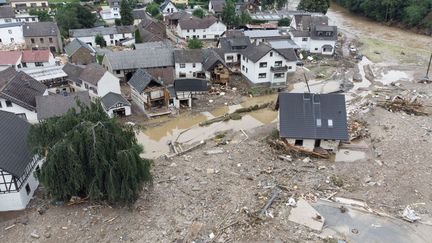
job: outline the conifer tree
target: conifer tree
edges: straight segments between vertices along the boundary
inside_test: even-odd
[[[132,9],[128,0],[122,0],[120,6],[120,11],[121,21],[122,25],[132,25],[134,22],[133,14],[132,13]]]

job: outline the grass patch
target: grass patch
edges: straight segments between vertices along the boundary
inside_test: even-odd
[[[272,94],[277,92],[277,89],[272,88],[268,87],[260,86],[255,86],[250,88],[245,92],[248,94],[255,96],[259,96],[263,95]]]
[[[48,3],[51,4],[55,4],[64,3],[62,2],[67,3],[80,3],[80,0],[48,0]]]

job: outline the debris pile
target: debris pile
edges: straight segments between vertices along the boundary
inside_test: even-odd
[[[388,100],[384,102],[380,102],[379,101],[378,106],[382,107],[391,112],[395,112],[402,111],[410,115],[422,116],[426,116],[430,114],[424,110],[424,106],[419,100],[418,102],[417,96],[415,96],[409,99],[398,95],[394,97],[390,100]]]
[[[350,141],[357,140],[355,139],[360,139],[365,138],[370,136],[369,131],[367,128],[367,122],[361,120],[355,119],[350,121],[349,120],[348,129],[349,134],[350,138]]]
[[[282,152],[286,154],[290,155],[290,159],[292,157],[298,158],[307,156],[317,158],[326,159],[330,158],[328,153],[323,153],[315,151],[310,151],[303,148],[292,145],[280,139],[273,140],[269,139],[268,142],[273,149],[278,152]]]

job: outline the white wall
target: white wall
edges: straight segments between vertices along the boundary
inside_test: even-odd
[[[185,29],[181,29],[180,25],[177,26],[177,31],[178,33],[181,37],[186,39],[196,37],[194,38],[206,40],[214,39],[221,36],[223,32],[227,31],[226,30],[226,26],[223,23],[219,21],[210,26],[209,28],[205,29],[195,29],[188,29],[190,30]]]
[[[145,98],[135,89],[131,86],[130,85],[131,91],[131,97],[133,101],[139,108],[141,110],[144,112],[145,112]]]
[[[239,62],[238,57],[238,53],[225,53],[224,56],[225,62],[228,63],[235,63]],[[232,56],[234,58],[230,60],[229,61],[228,56]]]
[[[292,39],[295,43],[296,44],[303,50],[310,51],[310,37],[296,37],[292,37]],[[303,38],[305,38],[308,40],[304,41],[303,41]]]
[[[25,44],[25,42],[23,34],[22,26],[2,27],[0,24],[0,40],[1,38],[0,46],[2,45],[6,45],[14,43],[17,44]],[[12,37],[13,39],[13,40],[11,39]]]
[[[55,59],[51,52],[50,52],[48,61],[47,62],[43,62],[42,64],[43,66],[41,67],[46,67],[55,66],[56,64]],[[26,66],[28,66],[25,68],[38,68],[42,66],[36,66],[35,63],[31,62],[26,62]],[[23,66],[22,68],[24,68]]]
[[[7,107],[6,104],[6,100],[2,98],[0,98],[1,107],[0,110],[10,112],[16,114],[25,114],[27,119],[30,123],[38,123],[37,114],[35,111],[31,111],[25,108],[20,106],[13,102],[11,107]]]
[[[20,210],[25,209],[28,203],[33,196],[34,192],[37,188],[39,184],[38,180],[34,176],[34,172],[39,164],[40,168],[44,160],[40,160],[37,164],[33,169],[29,176],[25,182],[23,182],[23,186],[19,192],[14,192],[10,193],[0,194],[0,211],[9,211]],[[25,187],[28,183],[31,190],[28,196]]]
[[[0,24],[11,23],[18,22],[15,18],[0,18]]]
[[[38,16],[35,16],[27,14],[23,14],[19,15],[17,13],[16,18],[15,16],[17,22],[29,22],[27,23],[35,22],[39,22]]]
[[[185,63],[185,68],[180,68],[180,63],[175,63],[175,72],[176,78],[180,78],[180,73],[185,73],[186,75],[187,76],[182,78],[191,78],[195,77],[193,75],[194,72],[202,72],[202,64],[200,63],[195,63],[195,67],[193,67],[193,63]]]
[[[162,14],[163,16],[173,13],[178,12],[178,10],[171,2],[169,3],[168,3],[166,7],[162,10]]]
[[[317,53],[331,55],[334,53],[334,48],[336,41],[326,40],[311,40],[310,47],[310,52],[313,53]],[[330,45],[333,47],[333,51],[331,52],[326,53],[322,53],[323,49],[322,48],[323,45]]]
[[[101,97],[105,96],[107,93],[111,92],[119,94],[121,94],[120,85],[120,81],[117,77],[110,73],[111,72],[106,71],[105,73],[100,80],[99,80],[97,89],[98,91],[98,96]]]
[[[114,7],[112,8],[102,9],[104,10],[100,11],[101,18],[104,20],[109,20],[120,19],[121,17],[120,12],[120,8],[118,7]]]
[[[132,33],[126,33],[124,34],[113,34],[113,35],[111,39],[111,35],[105,35],[103,36],[106,42],[107,46],[115,46],[117,40],[117,42],[123,39],[130,38],[134,37]],[[77,37],[71,37],[70,40],[71,41],[75,40],[73,39],[78,39],[84,42],[84,43],[88,43],[92,45],[94,47],[96,47],[95,38],[95,36],[89,36],[85,37],[81,37],[75,38]]]
[[[119,107],[112,109],[111,109],[107,111],[105,109],[105,111],[111,118],[114,117],[114,111],[118,109],[122,109],[124,108],[125,110],[125,116],[127,116],[131,115],[131,107],[129,106],[125,106],[121,107],[119,108]]]

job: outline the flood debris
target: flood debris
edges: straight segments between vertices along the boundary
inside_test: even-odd
[[[213,155],[220,154],[224,153],[224,150],[220,149],[216,149],[214,150],[210,150],[204,151],[204,154],[207,155]]]
[[[420,220],[420,218],[414,210],[409,205],[403,210],[402,214],[402,218],[407,221],[412,223],[418,220]]]
[[[356,119],[352,119],[354,120],[350,120],[348,124],[348,132],[350,137],[350,141],[356,140],[359,139],[366,138],[370,136],[369,131],[367,128],[367,122],[362,120]]]
[[[266,204],[262,209],[260,213],[260,217],[261,216],[268,214],[267,209],[268,211],[268,209],[271,205],[273,202],[278,196],[281,191],[280,189],[277,189],[272,192],[272,195]]]
[[[269,139],[268,142],[272,148],[276,150],[284,153],[290,155],[290,157],[294,157],[296,158],[305,156],[310,157],[326,159],[330,158],[328,154],[324,154],[312,151],[299,147],[290,144],[280,139],[273,140]]]
[[[410,98],[406,98],[402,96],[398,95],[393,97],[390,101],[378,102],[378,106],[382,107],[391,112],[397,112],[401,111],[406,113],[410,115],[423,116],[427,116],[430,114],[424,110],[424,105],[418,100],[417,96],[414,96]]]
[[[324,225],[324,221],[325,221],[324,217],[315,210],[307,201],[303,199],[299,199],[295,207],[292,208],[288,218],[288,220],[305,226],[310,228],[314,230],[321,231]]]

